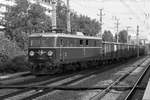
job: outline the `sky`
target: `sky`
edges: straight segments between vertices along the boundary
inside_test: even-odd
[[[103,9],[103,15],[104,13],[103,20],[103,24],[102,31],[106,30],[110,30],[114,35],[116,32],[116,17],[119,21],[119,30],[127,29],[125,28],[127,27],[131,27],[127,30],[130,30],[128,31],[131,36],[135,36],[136,34],[136,29],[137,25],[139,25],[140,31],[140,37],[142,38],[146,38],[150,40],[150,0],[69,0],[70,2],[70,9],[73,11],[77,12],[77,14],[87,15],[88,16],[93,19],[96,19],[98,22],[100,18],[99,18],[98,14],[100,13],[99,9]],[[67,0],[63,0],[64,2],[65,4]],[[0,0],[1,2],[5,0]],[[7,3],[6,1],[5,3]]]
[[[106,30],[111,30],[112,33],[116,33],[116,22],[115,18],[119,19],[119,30],[127,29],[126,28],[128,25],[129,27],[129,34],[133,36],[137,35],[136,34],[136,28],[138,24],[140,28],[140,37],[143,38],[148,38],[150,41],[150,0],[70,0],[70,9],[77,12],[79,14],[87,15],[88,16],[99,21],[99,15],[98,17],[99,11],[99,9],[103,8],[103,15],[104,13],[103,20],[103,31]],[[65,2],[66,4],[66,0],[62,0]]]

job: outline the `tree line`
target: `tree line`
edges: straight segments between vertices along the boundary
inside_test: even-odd
[[[5,25],[4,23],[5,29],[5,35],[11,39],[16,41],[20,47],[24,49],[27,45],[28,41],[28,35],[34,32],[47,32],[51,31],[52,27],[52,20],[49,15],[48,17],[45,13],[46,9],[39,4],[37,3],[32,4],[27,1],[29,0],[15,0],[16,2],[16,6],[11,7],[5,14],[4,21],[5,19]],[[92,19],[89,17],[82,15],[78,15],[76,12],[72,11],[71,12],[71,34],[74,34],[78,31],[83,32],[85,36],[86,35],[95,36],[100,30],[100,23],[94,19]],[[57,11],[57,28],[64,30],[66,33],[67,27],[67,8],[65,4],[60,1],[62,0],[58,0],[57,7],[56,5]],[[106,41],[114,41],[114,38],[111,32],[109,31],[105,31],[103,35],[103,40]],[[119,38],[120,43],[121,42],[123,41],[124,42],[126,41],[124,37],[126,37],[127,32],[125,30],[119,33],[120,40]]]
[[[108,42],[117,42],[117,38],[118,38],[118,42],[121,42],[121,43],[127,43],[128,40],[127,40],[127,37],[130,40],[130,36],[128,36],[128,32],[126,30],[122,30],[118,34],[116,34],[113,36],[113,34],[111,33],[111,31],[107,30],[105,30],[102,36],[103,41],[108,41]],[[118,35],[118,36],[117,36]]]

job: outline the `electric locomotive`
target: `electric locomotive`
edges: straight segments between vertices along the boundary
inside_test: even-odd
[[[98,65],[102,63],[114,62],[126,59],[137,56],[137,52],[139,52],[139,55],[144,55],[144,46],[139,46],[131,44],[125,43],[105,42],[99,37],[88,36],[80,35],[75,35],[59,33],[55,33],[51,32],[52,33],[38,33],[32,34],[29,36],[29,40],[28,57],[32,67],[31,68],[32,73],[37,74],[52,74],[68,70],[84,69],[93,65]]]
[[[57,72],[61,72],[65,70],[75,70],[78,68],[82,69],[82,67],[85,67],[85,64],[93,62],[97,62],[101,60],[102,50],[102,39],[98,37],[85,36],[81,35],[72,35],[60,33],[44,33],[38,34],[40,33],[34,33],[36,34],[31,34],[29,37],[29,50],[28,48],[29,62],[31,63],[32,67],[32,69],[31,67],[33,73],[44,74],[49,73],[47,74],[52,74]]]

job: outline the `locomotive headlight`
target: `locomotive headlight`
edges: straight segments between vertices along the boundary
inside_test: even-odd
[[[34,56],[34,51],[30,51],[29,54],[30,56]]]
[[[48,51],[47,55],[50,56],[54,55],[53,54],[53,52],[52,51]]]

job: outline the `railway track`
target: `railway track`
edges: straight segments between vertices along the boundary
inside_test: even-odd
[[[21,76],[32,74],[28,71],[25,72],[20,72],[12,74],[11,74],[0,76],[0,81],[14,78]]]
[[[13,74],[3,75],[5,76],[0,76],[0,84],[6,84],[4,85],[15,84],[21,82],[28,81],[26,80],[31,80],[36,78],[37,77],[33,75],[28,71],[26,72],[21,72]]]
[[[33,83],[26,85],[1,85],[0,88],[3,89],[22,89],[17,91],[6,95],[0,96],[1,99],[12,100],[31,100],[37,97],[41,96],[45,94],[54,92],[58,90],[72,90],[76,91],[81,90],[90,90],[101,89],[105,90],[106,89],[108,90],[106,86],[104,87],[74,87],[70,85],[76,82],[86,78],[94,74],[97,74],[105,70],[95,70],[97,71],[93,71],[86,73],[88,72],[84,72],[84,75],[83,72],[80,72],[77,74],[78,73],[69,75],[66,76],[53,78],[45,81],[34,83]],[[110,89],[118,89],[118,87],[112,86],[110,87],[108,88]],[[116,66],[117,65],[112,65],[112,67]],[[58,83],[60,84],[55,84]],[[109,67],[110,69],[110,66]]]
[[[149,70],[150,70],[150,65],[149,65],[144,69],[143,73],[142,73],[128,94],[125,98],[124,100],[135,100],[133,98],[135,98],[135,96],[136,96],[136,99],[138,97],[138,100],[141,100],[143,96],[143,94],[141,92],[140,95],[142,95],[142,96],[138,96],[136,95],[136,91],[142,90],[142,91],[145,90],[146,87],[146,85],[143,86],[144,85],[140,86],[142,84],[142,81],[144,79],[145,76],[148,76],[147,78],[148,81],[150,74],[149,73],[150,71]],[[145,83],[145,81],[144,82]],[[147,81],[146,82],[147,83]],[[146,74],[147,74],[147,75]],[[144,93],[144,92],[143,92]]]
[[[90,98],[89,100],[100,100],[101,99],[113,89],[118,89],[120,91],[121,90],[122,91],[126,90],[130,90],[130,91],[127,96],[126,96],[124,100],[131,100],[131,96],[132,96],[135,90],[138,86],[139,83],[146,73],[150,66],[150,63],[147,65],[143,72],[138,79],[134,85],[135,86],[121,87],[117,86],[117,84],[118,84],[123,80],[129,76],[130,76],[130,74],[142,65],[147,59],[146,59],[142,62],[143,63],[137,66],[132,70],[128,72],[121,76],[112,83],[108,85],[108,87],[103,88],[104,89],[98,93]],[[98,89],[102,89],[102,88],[100,88]]]
[[[52,79],[36,83],[28,84],[30,85],[23,85],[17,86],[19,85],[15,86],[17,85],[2,85],[0,86],[1,90],[2,88],[4,89],[5,87],[5,89],[9,88],[16,89],[22,89],[24,90],[20,90],[7,95],[1,96],[0,97],[2,99],[7,99],[5,98],[16,100],[19,98],[20,100],[20,98],[24,100],[29,100],[38,96],[38,95],[42,95],[46,93],[54,91],[55,89],[59,89],[55,87],[57,86],[52,87],[54,86],[51,87],[50,85],[53,85],[57,82],[59,82],[63,80],[67,80],[65,81],[61,84],[57,85],[60,86],[67,85],[79,80],[83,79],[93,74],[96,74],[102,71],[98,70],[99,71],[90,72],[88,70],[88,74],[83,75],[85,74],[83,73],[87,73],[87,71],[81,72],[74,74],[65,76]],[[26,93],[29,92],[28,96],[30,97],[24,97],[26,98],[22,97],[24,96],[20,97],[17,95],[23,95],[21,94]],[[36,92],[35,95],[29,96],[31,94],[30,91]],[[48,88],[41,87],[44,86],[46,86]],[[42,90],[42,92],[40,91],[36,91],[38,90]],[[50,86],[47,86],[45,85],[49,85]],[[33,90],[34,89],[36,90]]]

